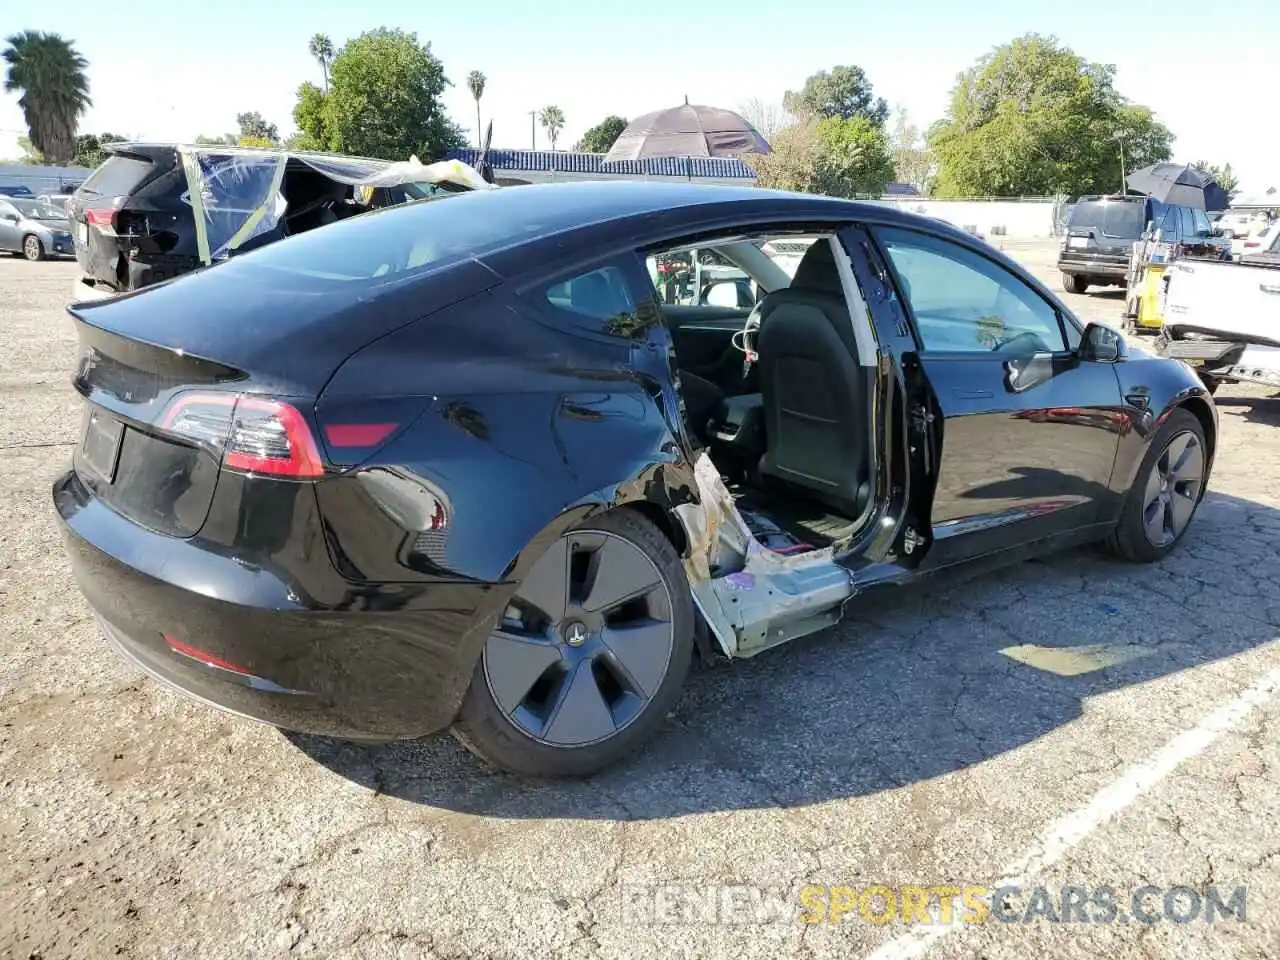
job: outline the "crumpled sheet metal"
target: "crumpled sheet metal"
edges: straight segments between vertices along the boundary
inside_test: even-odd
[[[833,570],[833,551],[829,547],[793,556],[778,554],[764,547],[753,537],[709,455],[703,450],[695,461],[695,478],[699,491],[699,503],[676,507],[690,545],[684,565],[696,603],[725,653],[731,657],[740,655],[740,642],[753,625],[730,613],[720,598],[727,593],[736,597],[738,607],[768,614],[768,607],[762,608],[759,598],[743,596],[760,592],[775,597],[776,613],[783,614],[792,607],[799,611],[806,607],[806,586],[815,579],[805,574],[810,570],[820,578],[834,572],[837,585],[845,573]]]

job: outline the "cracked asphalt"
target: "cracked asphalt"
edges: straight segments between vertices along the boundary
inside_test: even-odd
[[[68,383],[75,342],[63,308],[75,265],[0,260],[0,862],[0,956],[20,958],[151,957],[711,957],[864,957],[909,931],[902,922],[873,923],[853,912],[840,923],[801,924],[797,911],[773,922],[642,923],[626,904],[655,903],[653,891],[743,885],[774,891],[807,885],[993,884],[1011,861],[1042,849],[1045,830],[1280,665],[1280,401],[1249,387],[1221,389],[1222,440],[1209,494],[1181,549],[1158,567],[1130,567],[1087,548],[936,588],[867,594],[840,627],[744,662],[699,671],[653,746],[631,761],[588,782],[544,784],[517,780],[486,769],[447,737],[378,748],[287,735],[189,703],[146,678],[103,642],[71,581],[54,522],[48,487],[77,440],[78,402]],[[967,925],[933,944],[926,957],[1269,958],[1280,952],[1280,695],[1271,697],[1113,816],[1103,818],[1033,879],[1049,888],[1111,886],[1127,920],[1130,893],[1143,886],[1247,889],[1246,920]],[[1118,292],[1067,297],[1087,319],[1118,320]],[[1010,250],[1059,287],[1049,244],[1010,244]]]

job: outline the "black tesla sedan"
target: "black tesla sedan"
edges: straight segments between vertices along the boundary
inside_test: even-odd
[[[212,705],[289,729],[368,741],[416,737],[450,727],[473,752],[512,772],[580,775],[608,765],[655,732],[675,700],[693,655],[743,657],[834,624],[872,585],[900,582],[971,560],[1009,559],[1069,543],[1102,539],[1131,561],[1158,561],[1181,540],[1205,491],[1218,432],[1215,405],[1187,366],[1141,353],[1108,327],[1082,325],[1048,289],[993,248],[949,225],[884,206],[752,189],[652,183],[570,183],[477,193],[363,215],[134,294],[71,309],[81,342],[74,384],[85,400],[81,445],[52,490],[76,576],[106,635],[153,675]],[[659,263],[692,248],[713,250],[751,279],[704,283],[691,302],[665,305],[655,291]],[[768,254],[775,239],[802,240],[803,258],[787,271]]]

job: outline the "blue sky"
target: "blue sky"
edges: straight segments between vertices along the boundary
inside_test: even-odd
[[[1085,57],[1118,66],[1117,87],[1131,100],[1151,106],[1176,135],[1175,158],[1185,161],[1231,162],[1249,189],[1280,183],[1280,111],[1275,104],[1280,65],[1280,2],[1247,0],[1217,6],[1223,16],[1215,21],[1202,0],[1058,0],[1012,0],[873,2],[866,0],[737,0],[666,4],[595,0],[490,0],[476,4],[389,0],[366,4],[325,0],[184,0],[51,0],[29,3],[0,2],[0,32],[39,28],[69,36],[88,60],[93,106],[81,128],[158,139],[182,139],[234,130],[236,113],[256,109],[287,133],[298,83],[321,75],[305,48],[313,32],[327,32],[337,45],[364,30],[383,25],[411,30],[430,42],[454,84],[444,100],[453,117],[474,136],[475,108],[463,82],[468,71],[479,68],[489,77],[482,113],[494,121],[496,146],[529,147],[531,110],[555,102],[567,115],[562,148],[610,112],[630,116],[689,100],[737,109],[752,98],[773,104],[811,72],[845,62],[863,66],[879,94],[904,108],[921,128],[942,114],[955,75],[991,47],[1028,31],[1055,34]],[[24,127],[15,95],[0,95],[0,156],[12,156]]]

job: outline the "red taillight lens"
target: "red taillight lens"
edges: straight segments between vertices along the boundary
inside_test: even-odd
[[[115,219],[117,209],[113,207],[89,207],[84,209],[85,220],[90,224],[101,227],[110,227],[114,229]]]
[[[331,446],[339,448],[370,448],[382,444],[400,425],[391,421],[382,423],[361,423],[329,424],[324,429],[326,442]]]
[[[220,452],[224,468],[252,473],[303,479],[324,476],[324,466],[310,427],[298,409],[284,401],[226,394],[187,394],[176,397],[159,424],[162,428]]]

